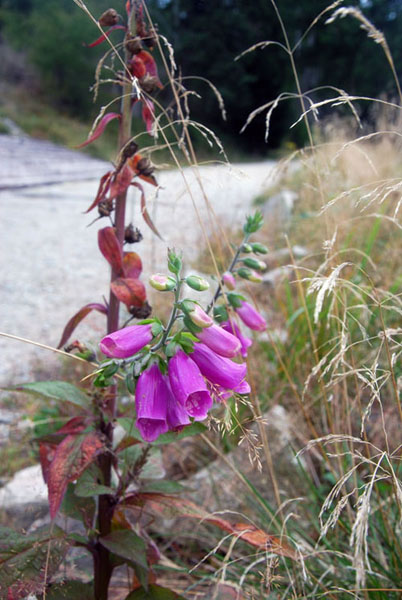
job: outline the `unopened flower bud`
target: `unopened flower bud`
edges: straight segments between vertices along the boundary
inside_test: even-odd
[[[157,273],[152,275],[149,279],[149,284],[155,289],[159,291],[172,291],[176,285],[176,281],[171,277],[161,274]]]
[[[241,250],[245,253],[251,253],[253,250],[251,245],[247,243],[244,243],[242,246]]]
[[[267,267],[266,263],[255,258],[251,257],[248,257],[244,259],[243,260],[244,265],[251,268],[251,269],[255,269],[258,271],[262,271],[266,269]]]
[[[185,280],[188,286],[193,289],[197,291],[204,291],[208,289],[209,289],[209,283],[203,278],[199,276],[195,275],[191,275],[187,277],[186,276]]]
[[[168,250],[168,267],[169,271],[177,275],[180,273],[182,266],[182,261],[180,256],[176,254],[175,250],[169,249]]]
[[[140,52],[142,49],[142,45],[140,37],[136,36],[137,37],[131,37],[126,41],[125,45],[128,52],[132,54],[136,54]]]
[[[228,320],[229,318],[227,310],[225,306],[223,305],[219,305],[214,307],[213,311],[215,320],[220,323]]]
[[[110,27],[116,25],[119,19],[119,18],[118,14],[116,10],[112,8],[111,8],[107,10],[99,17],[98,22],[101,27]]]
[[[229,303],[232,307],[236,309],[240,307],[245,299],[242,295],[235,293],[231,292],[227,294],[227,298]]]
[[[183,311],[191,321],[193,323],[199,327],[204,328],[209,327],[213,325],[213,319],[196,303],[189,300],[185,300],[181,302],[181,307]]]
[[[253,270],[246,267],[240,267],[237,272],[240,277],[249,281],[259,283],[262,281],[262,276],[261,278],[260,274]]]
[[[257,254],[267,254],[268,252],[268,248],[264,245],[258,242],[255,242],[251,244],[253,252]]]
[[[229,272],[225,272],[222,276],[222,280],[223,282],[229,290],[234,290],[236,286],[236,282],[235,278],[232,273]]]

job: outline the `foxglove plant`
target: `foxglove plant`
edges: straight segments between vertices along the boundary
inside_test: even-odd
[[[112,269],[109,302],[86,304],[65,325],[59,346],[96,366],[89,389],[84,390],[66,382],[38,382],[19,385],[17,389],[74,405],[75,412],[63,427],[37,435],[41,467],[48,489],[51,527],[28,536],[15,534],[5,527],[0,532],[2,555],[7,563],[0,578],[0,595],[8,600],[18,600],[51,590],[52,598],[107,600],[114,568],[124,563],[135,572],[126,600],[131,600],[136,590],[150,597],[173,597],[170,591],[159,587],[153,566],[161,555],[138,516],[146,504],[149,511],[161,501],[178,506],[177,498],[147,491],[147,463],[155,454],[158,444],[207,430],[203,423],[216,400],[220,404],[229,398],[249,394],[250,388],[246,380],[247,366],[241,361],[252,341],[244,336],[236,322],[237,314],[250,328],[261,331],[266,322],[235,289],[239,278],[257,283],[265,266],[259,259],[244,255],[267,253],[264,246],[248,240],[263,224],[260,213],[248,218],[244,227],[245,237],[218,285],[210,304],[204,308],[198,302],[182,296],[186,286],[195,291],[207,291],[209,283],[197,275],[182,276],[182,259],[175,251],[168,251],[168,274],[156,273],[148,282],[155,290],[172,295],[172,310],[167,324],[151,315],[144,283],[140,280],[142,261],[136,252],[126,250],[126,245],[140,242],[142,235],[134,225],[125,221],[126,194],[131,185],[140,190],[141,215],[153,232],[158,233],[147,212],[144,189],[138,179],[155,186],[156,182],[150,160],[141,154],[137,144],[131,137],[132,107],[140,102],[147,133],[153,133],[154,105],[150,96],[162,86],[151,51],[159,43],[156,31],[144,21],[144,0],[128,0],[126,24],[115,9],[106,10],[96,21],[102,35],[88,47],[95,47],[107,41],[113,31],[124,31],[123,55],[118,55],[125,71],[115,80],[123,89],[120,113],[102,113],[83,147],[99,138],[110,121],[119,120],[119,151],[115,166],[102,177],[96,196],[87,212],[97,208],[100,218],[110,218],[112,225],[99,229],[98,247]],[[93,579],[88,584],[59,577],[57,570],[70,546],[80,546],[93,557]],[[107,332],[99,344],[101,358],[78,340],[64,346],[78,325],[93,309],[107,316]],[[232,526],[228,521],[215,519],[211,522],[260,548],[259,537],[247,536],[249,525]],[[63,532],[54,522],[59,513],[81,521],[82,531],[79,535]],[[119,329],[120,304],[125,305],[130,319]],[[73,1],[88,13],[83,0]],[[129,399],[128,405],[118,404],[121,396]],[[139,320],[135,325],[128,325],[135,318]]]

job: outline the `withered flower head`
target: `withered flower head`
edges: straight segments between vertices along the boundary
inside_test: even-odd
[[[116,25],[119,19],[119,18],[118,14],[116,10],[112,8],[111,8],[107,10],[100,16],[100,17],[98,21],[101,26],[104,27],[108,27]]]
[[[142,49],[142,45],[141,40],[139,36],[131,36],[125,41],[125,46],[128,52],[132,54],[136,54],[140,52]]]
[[[158,81],[157,77],[153,76],[148,73],[147,72],[144,76],[139,79],[139,82],[141,87],[146,93],[150,94],[155,91],[158,87]]]
[[[130,244],[140,242],[143,238],[143,236],[139,229],[134,227],[132,223],[130,223],[125,229],[125,234],[124,238],[125,242]]]

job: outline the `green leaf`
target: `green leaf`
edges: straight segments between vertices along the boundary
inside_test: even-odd
[[[147,569],[146,546],[144,540],[135,533],[133,531],[125,529],[126,530],[117,530],[99,539],[99,542],[110,551],[117,555],[146,569]]]
[[[88,529],[92,527],[96,506],[93,498],[80,498],[75,495],[75,485],[71,483],[68,486],[60,508],[61,513],[66,516],[83,522]]]
[[[155,585],[150,585],[148,591],[144,589],[138,589],[130,593],[124,600],[185,600],[184,597],[171,590]]]
[[[142,482],[141,489],[141,493],[164,493],[169,494],[178,493],[183,491],[187,489],[187,488],[178,482],[174,481],[162,480],[154,480],[150,481]]]
[[[49,577],[57,570],[70,544],[66,541],[64,532],[58,527],[47,527],[39,530],[33,534],[27,535],[16,532],[9,528],[0,526],[0,590],[8,590],[11,596],[20,598],[43,591],[43,571],[47,563],[47,573]]]
[[[106,494],[114,494],[115,492],[112,488],[99,483],[102,479],[102,474],[99,468],[95,465],[91,465],[91,467],[86,470],[77,481],[74,492],[77,497],[86,498]]]
[[[83,583],[83,582],[73,580],[49,586],[46,592],[46,600],[94,600],[93,588],[92,584]],[[40,600],[43,600],[43,596],[39,596]]]
[[[65,401],[87,409],[90,405],[91,400],[86,393],[79,388],[67,382],[61,381],[44,381],[42,382],[36,382],[21,384],[6,388],[0,388],[9,391],[20,391],[37,395],[54,400]]]
[[[203,424],[199,422],[195,422],[185,427],[179,432],[170,432],[163,434],[157,438],[158,439],[151,443],[154,445],[161,445],[170,443],[178,441],[185,438],[202,433],[207,432],[207,427]]]

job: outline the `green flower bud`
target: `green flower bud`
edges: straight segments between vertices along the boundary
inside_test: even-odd
[[[227,321],[229,318],[227,310],[225,306],[223,305],[218,305],[220,306],[215,306],[213,311],[215,320],[220,323],[221,322]]]
[[[194,324],[198,327],[204,328],[209,327],[213,325],[213,319],[196,303],[190,300],[183,300],[181,303],[181,307],[187,318]]]
[[[155,289],[159,291],[172,291],[176,286],[176,282],[174,278],[161,274],[157,273],[152,275],[149,279],[149,284]]]
[[[245,234],[250,234],[254,233],[259,230],[262,226],[264,220],[261,211],[256,211],[256,213],[252,216],[247,216],[245,226],[244,224],[243,230]]]
[[[180,273],[182,266],[182,260],[180,256],[176,254],[176,252],[172,249],[168,249],[168,267],[169,271],[177,275]]]
[[[267,254],[268,252],[268,248],[264,245],[258,242],[255,242],[251,244],[252,248],[252,251],[257,254]]]
[[[266,263],[255,258],[251,257],[248,257],[244,259],[243,260],[244,265],[251,268],[251,269],[255,269],[259,271],[264,271],[267,267]]]
[[[237,272],[240,277],[249,281],[259,283],[262,281],[262,276],[261,278],[260,274],[253,270],[246,267],[240,267]]]
[[[204,291],[208,289],[209,289],[209,283],[203,278],[199,276],[195,275],[191,275],[185,278],[185,280],[187,285],[191,288],[197,291]]]
[[[227,297],[228,301],[232,307],[236,309],[241,307],[242,303],[245,299],[242,295],[231,292],[227,294]]]
[[[248,243],[244,243],[242,246],[241,250],[245,253],[251,253],[253,251],[252,246]]]

